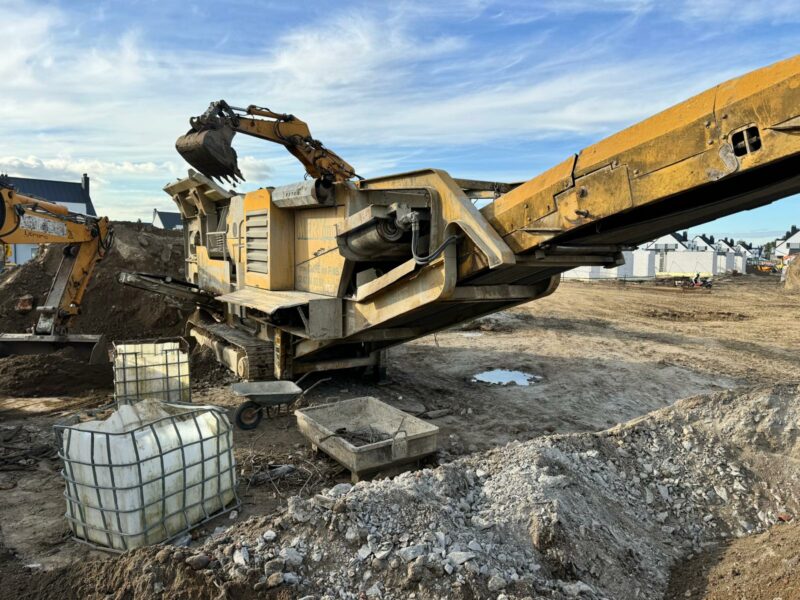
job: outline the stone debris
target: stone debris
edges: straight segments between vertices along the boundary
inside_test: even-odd
[[[186,559],[186,564],[192,568],[196,570],[200,570],[204,569],[208,566],[212,559],[207,555],[203,554],[199,554],[190,557]]]
[[[613,598],[662,599],[672,566],[722,539],[761,531],[800,510],[800,434],[800,386],[785,384],[686,399],[667,408],[603,432],[549,436],[472,455],[433,469],[405,473],[392,479],[336,485],[321,495],[336,503],[293,497],[285,512],[274,518],[252,518],[215,537],[198,550],[219,563],[213,572],[220,584],[245,578],[258,589],[293,585],[295,595],[331,600],[477,597],[515,599],[547,597],[592,600]]]

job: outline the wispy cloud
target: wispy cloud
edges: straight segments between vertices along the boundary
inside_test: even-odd
[[[54,3],[0,1],[0,34],[6,39],[25,39],[25,44],[6,44],[0,56],[0,77],[4,92],[0,112],[4,133],[0,141],[0,171],[29,176],[74,178],[87,171],[97,181],[95,203],[114,217],[147,216],[153,207],[168,208],[171,200],[158,191],[187,168],[174,151],[174,138],[186,131],[188,117],[203,111],[209,101],[223,98],[240,105],[255,103],[294,113],[308,121],[315,135],[344,156],[364,175],[425,166],[446,166],[462,176],[528,178],[584,145],[727,78],[780,57],[780,40],[791,37],[791,30],[775,29],[768,36],[749,38],[746,56],[736,38],[707,25],[725,17],[726,0],[662,3],[651,0],[545,0],[538,2],[481,0],[430,2],[410,0],[379,6],[375,3],[338,3],[334,15],[286,4],[234,0],[225,11],[200,1],[193,13],[172,0],[147,5],[102,4],[83,15]],[[281,149],[240,135],[235,142],[249,186],[282,183],[302,178],[302,169]],[[774,0],[769,12],[755,9],[756,3],[739,5],[726,26],[794,20],[786,0]],[[702,23],[717,38],[705,46],[696,40]],[[263,34],[267,17],[271,34]]]

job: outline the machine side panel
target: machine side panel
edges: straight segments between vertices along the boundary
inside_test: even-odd
[[[339,293],[341,280],[345,271],[345,259],[339,252],[336,237],[336,227],[346,216],[344,206],[295,211],[294,269],[295,289],[334,297]]]

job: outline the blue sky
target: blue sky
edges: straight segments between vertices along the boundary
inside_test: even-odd
[[[171,201],[161,190],[166,183],[182,175],[187,167],[174,150],[174,139],[186,130],[188,117],[203,112],[209,101],[223,98],[235,105],[257,104],[298,115],[310,123],[313,134],[347,159],[365,177],[423,167],[441,167],[456,176],[513,181],[528,179],[597,140],[722,81],[795,54],[800,45],[798,0],[773,0],[769,3],[726,0],[597,0],[333,2],[259,2],[243,0],[192,3],[169,0],[125,2],[49,2],[0,0],[0,32],[7,41],[0,56],[0,79],[2,83],[0,171],[14,175],[75,180],[88,171],[97,210],[117,219],[149,219],[153,208],[172,209]],[[764,208],[729,217],[694,230],[766,242],[800,220],[800,202],[792,197]],[[247,182],[243,189],[301,180],[302,167],[281,148],[239,136],[235,143]]]

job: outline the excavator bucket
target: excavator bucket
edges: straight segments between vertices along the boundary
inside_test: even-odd
[[[229,180],[235,182],[245,180],[238,166],[237,155],[231,144],[235,132],[233,128],[227,124],[219,127],[191,130],[176,141],[176,148],[179,154],[191,165],[206,177]]]
[[[91,364],[101,364],[109,361],[108,351],[105,336],[101,335],[76,334],[64,335],[47,335],[4,333],[0,335],[0,356],[47,354],[67,348],[71,349],[76,359],[85,361]]]

